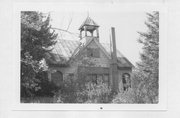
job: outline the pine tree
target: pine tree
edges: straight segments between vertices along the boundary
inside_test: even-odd
[[[138,85],[140,87],[137,89],[141,97],[142,101],[146,102],[147,103],[156,103],[158,102],[159,80],[159,39],[159,12],[153,12],[152,14],[148,13],[147,14],[147,20],[145,23],[145,24],[147,27],[147,32],[139,32],[140,36],[139,40],[137,41],[143,45],[143,52],[140,54],[141,60],[139,63],[137,63],[138,70],[135,75],[140,81]]]
[[[56,43],[56,39],[57,35],[52,31],[51,32],[51,27],[49,23],[50,21],[50,16],[48,15],[47,17],[45,16],[41,13],[34,11],[25,11],[21,12],[21,96],[27,97],[28,96],[33,96],[35,92],[41,89],[41,87],[39,83],[41,83],[42,77],[45,75],[41,75],[47,66],[45,62],[45,54],[51,50],[51,46],[52,46]]]

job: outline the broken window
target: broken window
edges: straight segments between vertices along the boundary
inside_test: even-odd
[[[130,75],[131,74],[125,73],[122,75],[123,89],[124,91],[128,91],[129,88],[131,88],[131,84]]]

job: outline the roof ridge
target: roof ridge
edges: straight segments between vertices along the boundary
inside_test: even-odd
[[[58,58],[61,60],[63,59],[60,59],[62,57],[56,57],[59,55],[63,56],[66,61],[70,61],[72,58],[76,58],[81,52],[82,51],[90,44],[91,44],[92,41],[96,42],[95,43],[105,55],[108,59],[111,59],[111,53],[110,44],[105,42],[101,43],[102,42],[99,42],[93,38],[89,40],[88,41],[84,46],[80,48],[80,41],[76,40],[72,40],[64,39],[59,40],[57,44],[56,43],[56,47],[54,47],[53,51],[56,56],[55,56],[55,60],[53,61],[60,61],[56,59],[57,58]],[[122,62],[122,65],[119,66],[123,67],[127,67],[125,66],[129,67],[134,65],[117,49],[117,57],[120,62]]]
[[[65,41],[69,41],[80,42],[78,40],[74,40],[64,39],[60,39],[57,41],[63,41],[61,40]]]

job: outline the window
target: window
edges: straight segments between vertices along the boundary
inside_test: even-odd
[[[87,48],[87,57],[92,57],[99,58],[100,56],[99,48]]]
[[[128,91],[128,90],[131,86],[130,74],[126,73],[125,72],[122,76],[123,89],[124,91]]]
[[[94,84],[98,84],[105,83],[109,86],[109,75],[107,74],[89,74],[86,80],[86,82],[90,82]]]
[[[75,82],[74,81],[74,74],[73,73],[69,73],[68,75],[67,73],[67,81],[69,81],[71,83]]]
[[[99,84],[103,83],[103,75],[102,74],[98,74],[97,77],[97,83]]]
[[[55,72],[51,74],[52,81],[56,86],[60,86],[62,84],[63,80],[63,76],[62,72],[58,71]]]
[[[110,83],[109,78],[109,74],[105,74],[103,77],[103,79],[104,83],[105,83],[109,86],[110,85],[109,81]]]
[[[97,84],[97,76],[98,75],[94,74],[92,76],[92,82],[93,84]]]

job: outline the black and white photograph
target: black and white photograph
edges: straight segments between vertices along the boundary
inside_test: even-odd
[[[35,10],[37,11],[24,10],[20,11],[20,82],[20,104],[32,103],[37,104],[43,103],[60,104],[159,104],[159,21],[160,13],[158,10],[138,11],[100,11],[90,10],[77,11],[47,11]]]
[[[163,118],[180,118],[180,97],[179,93],[180,73],[180,56],[178,52],[180,45],[180,22],[180,2],[176,0],[75,0],[0,0],[0,12],[1,40],[0,46],[1,50],[0,68],[0,118],[54,118],[58,117],[67,118]]]

